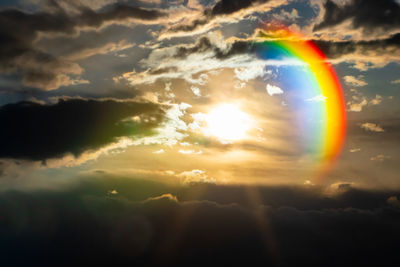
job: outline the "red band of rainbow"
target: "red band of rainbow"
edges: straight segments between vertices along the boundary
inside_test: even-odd
[[[317,104],[318,108],[313,109],[313,116],[321,120],[318,129],[313,129],[314,133],[309,133],[313,136],[312,147],[312,151],[318,159],[325,163],[331,163],[335,161],[340,154],[344,143],[346,132],[346,107],[343,92],[339,81],[333,68],[321,50],[311,41],[304,38],[298,34],[292,32],[285,28],[280,28],[277,30],[262,31],[261,35],[263,42],[261,46],[264,50],[276,48],[284,55],[301,61],[309,68],[307,73],[311,76],[307,78],[310,83],[310,88],[307,90],[312,90],[314,95],[321,95],[326,99]],[[269,51],[264,51],[267,55]]]

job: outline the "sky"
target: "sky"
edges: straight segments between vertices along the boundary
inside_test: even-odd
[[[399,266],[395,248],[400,236],[400,57],[400,2],[396,0],[135,0],[21,0],[0,2],[0,231],[0,253],[4,266],[64,266],[94,264],[152,266],[219,266],[229,264],[244,266],[359,266],[372,263],[378,266]]]

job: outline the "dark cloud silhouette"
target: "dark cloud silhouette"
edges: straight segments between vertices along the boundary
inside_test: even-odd
[[[75,7],[79,10],[79,15],[71,15],[61,8],[56,2],[52,1],[53,5],[53,12],[28,13],[20,10],[12,9],[8,9],[0,11],[0,72],[4,73],[15,72],[20,72],[23,76],[23,82],[25,85],[48,90],[52,90],[64,85],[70,85],[76,83],[69,75],[77,75],[81,74],[83,70],[75,63],[55,57],[37,49],[34,43],[40,33],[53,34],[76,34],[79,29],[86,27],[98,28],[106,23],[117,22],[122,22],[129,19],[146,20],[154,20],[161,17],[166,16],[166,13],[153,9],[146,9],[139,7],[120,4],[115,4],[107,6],[98,11],[94,11],[84,6],[79,6]]]
[[[343,6],[336,4],[333,0],[329,0],[324,4],[325,14],[322,22],[314,27],[314,30],[319,30],[337,25],[349,19],[352,21],[352,27],[356,29],[360,28],[367,32],[372,32],[379,29],[385,31],[400,28],[400,4],[394,0],[383,0],[379,1],[371,0],[353,0]]]
[[[368,41],[337,41],[313,40],[329,59],[336,59],[348,55],[356,54],[356,53],[367,56],[373,52],[376,57],[387,55],[389,56],[400,49],[400,32],[399,34],[395,34],[385,39],[372,40]],[[175,56],[184,58],[193,53],[199,53],[213,50],[216,58],[221,59],[225,59],[237,55],[249,53],[257,53],[260,44],[264,42],[256,42],[245,40],[236,40],[229,45],[227,49],[221,49],[213,44],[211,42],[207,37],[203,37],[194,46],[188,47],[178,47]]]
[[[214,6],[210,8],[206,8],[203,12],[202,16],[199,18],[194,20],[187,24],[179,25],[172,27],[169,30],[173,32],[188,32],[193,31],[203,26],[212,20],[216,17],[220,16],[229,15],[244,9],[251,7],[252,5],[265,3],[270,1],[268,0],[219,0]]]
[[[399,261],[395,250],[400,236],[400,210],[389,205],[375,207],[376,199],[381,199],[385,204],[387,194],[362,191],[364,200],[372,199],[364,203],[365,208],[351,208],[352,200],[343,202],[334,209],[329,206],[311,209],[282,205],[285,198],[296,198],[300,202],[311,200],[317,202],[330,198],[332,202],[340,202],[340,196],[328,197],[301,189],[289,188],[264,188],[263,195],[269,199],[256,205],[242,205],[242,201],[235,203],[223,203],[209,200],[210,195],[203,196],[194,201],[185,201],[165,192],[158,195],[153,194],[165,190],[177,190],[178,194],[181,188],[130,179],[123,182],[104,178],[108,186],[112,183],[126,192],[124,196],[109,196],[97,179],[94,186],[86,183],[84,188],[78,186],[71,191],[54,193],[47,191],[33,193],[5,192],[0,194],[0,231],[2,238],[0,242],[5,266],[28,265],[51,265],[64,266],[89,264],[93,265],[188,266],[220,266],[224,265],[257,266],[398,266]],[[247,188],[226,188],[214,187],[212,195],[220,193],[233,198],[236,192],[244,195]],[[140,193],[145,201],[128,201],[125,196],[133,195],[129,188]],[[358,199],[359,190],[347,191],[351,199]],[[191,188],[191,192],[205,192],[203,188]],[[275,196],[266,196],[266,192],[275,192]],[[271,207],[269,202],[282,203]],[[284,193],[284,197],[280,196],[279,192]]]
[[[385,39],[381,39],[368,41],[331,41],[317,40],[314,42],[318,45],[328,58],[332,58],[333,59],[345,55],[354,53],[359,52],[366,55],[370,52],[379,51],[380,55],[393,53],[394,48],[396,50],[400,49],[400,33],[391,36]]]
[[[15,104],[10,104],[0,107],[0,123],[3,129],[0,134],[0,144],[1,148],[0,157],[7,158],[38,160],[44,160],[49,158],[60,157],[68,153],[78,156],[86,150],[99,148],[116,140],[117,137],[128,136],[138,136],[151,134],[151,130],[160,122],[163,113],[157,105],[149,103],[140,103],[129,101],[123,102],[112,100],[101,101],[73,99],[71,100],[61,100],[55,104],[44,105],[31,102],[22,102]],[[151,115],[154,119],[147,122],[122,121],[137,115],[142,115],[148,119]]]
[[[218,2],[217,2],[211,10],[211,16],[226,15],[231,14],[240,10],[243,9],[250,7],[251,5],[255,3],[268,2],[268,0],[263,0],[265,1],[259,0],[222,0]]]

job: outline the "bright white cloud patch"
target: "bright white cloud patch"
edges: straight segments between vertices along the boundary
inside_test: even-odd
[[[327,98],[327,97],[321,94],[316,96],[315,96],[306,100],[306,101],[311,102],[325,102]]]
[[[178,152],[182,154],[189,155],[191,154],[198,155],[202,154],[202,151],[201,150],[195,151],[197,150],[190,150],[180,149]]]
[[[272,96],[276,94],[282,94],[284,93],[282,89],[278,87],[273,85],[268,84],[266,85],[266,89],[268,93],[268,94]]]
[[[201,94],[201,93],[200,89],[198,87],[192,86],[191,85],[191,90],[193,93],[195,95],[199,97],[203,96]]]

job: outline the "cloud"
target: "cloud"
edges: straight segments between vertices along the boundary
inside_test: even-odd
[[[198,87],[192,86],[190,87],[192,88],[190,88],[194,95],[200,97],[202,96],[201,93],[200,89]]]
[[[195,44],[178,45],[154,49],[147,58],[140,61],[143,71],[134,70],[115,77],[115,82],[127,81],[132,85],[151,84],[160,79],[183,79],[193,85],[204,85],[208,79],[208,72],[226,68],[233,69],[237,79],[244,82],[260,77],[264,77],[271,73],[266,70],[266,66],[295,65],[301,65],[301,61],[288,59],[284,60],[261,59],[256,55],[260,44],[268,41],[255,38],[249,39],[240,39],[236,38],[225,40],[217,31],[200,38]],[[314,40],[332,63],[337,64],[346,62],[361,70],[366,70],[370,68],[382,67],[392,62],[400,62],[400,52],[399,40],[400,34],[382,40],[366,41],[332,41]],[[367,84],[362,77],[345,76],[346,81],[354,85],[363,86]],[[238,89],[242,86],[238,84]]]
[[[263,59],[257,58],[254,42],[247,40],[224,40],[220,33],[212,32],[207,37],[203,37],[192,45],[179,45],[156,49],[154,49],[146,59],[141,60],[142,66],[145,70],[140,72],[134,70],[113,78],[115,82],[127,81],[132,85],[151,84],[160,79],[168,80],[173,79],[185,79],[189,84],[202,85],[208,83],[209,75],[213,75],[213,71],[227,68],[233,70],[237,79],[246,82],[253,79],[271,74],[271,72],[266,70],[266,66],[273,65],[304,65],[297,60],[283,60]]]
[[[157,202],[159,201],[174,202],[178,202],[178,201],[177,197],[169,193],[165,194],[163,194],[159,196],[154,197],[150,197],[143,201],[142,203],[149,203],[157,201]]]
[[[306,99],[306,101],[311,102],[325,102],[327,98],[327,97],[321,94],[308,99]]]
[[[188,185],[205,184],[214,184],[216,183],[216,179],[207,175],[205,171],[197,169],[196,169],[189,171],[185,171],[177,175],[181,179],[181,183],[184,185]]]
[[[382,154],[379,154],[375,156],[370,158],[371,161],[377,161],[382,162],[386,160],[384,159],[388,159],[391,157],[387,156],[386,156]]]
[[[386,38],[373,40],[363,41],[348,40],[344,41],[314,40],[315,42],[329,59],[333,63],[337,64],[342,62],[353,63],[353,67],[363,71],[373,68],[383,67],[392,62],[400,62],[400,58],[399,54],[400,48],[400,33],[394,34]]]
[[[220,0],[211,7],[207,7],[199,10],[199,12],[195,12],[189,18],[185,19],[181,22],[166,29],[160,36],[161,39],[168,38],[192,35],[197,34],[204,33],[214,28],[219,26],[223,23],[236,23],[248,16],[256,12],[267,12],[274,8],[288,4],[286,0]]]
[[[338,25],[347,21],[351,21],[351,28],[363,30],[364,34],[369,34],[373,32],[381,31],[398,30],[400,26],[400,4],[392,0],[384,0],[380,1],[368,0],[354,0],[346,1],[345,4],[339,4],[338,1],[327,0],[324,5],[324,16],[321,22],[314,27],[314,31],[320,30]]]
[[[149,103],[141,103],[129,101],[68,99],[70,100],[60,100],[54,104],[41,104],[30,102],[23,102],[15,104],[10,104],[0,107],[0,123],[3,129],[0,134],[0,144],[1,148],[0,157],[5,158],[11,158],[37,160],[62,157],[69,153],[77,157],[87,151],[98,149],[106,145],[117,141],[119,137],[124,137],[149,135],[163,117],[163,113],[157,105]],[[135,116],[140,116],[155,119],[139,122],[129,119]]]
[[[351,89],[351,93],[352,92],[356,94],[352,96],[351,100],[346,103],[349,107],[348,111],[357,112],[361,112],[364,107],[368,105],[372,105],[373,106],[381,104],[383,100],[383,96],[376,94],[376,96],[375,97],[369,100],[366,98],[360,93],[355,89]]]
[[[379,105],[382,101],[382,96],[381,96],[377,94],[376,94],[375,98],[372,99],[369,103],[372,105]]]
[[[47,11],[36,13],[29,13],[15,9],[6,9],[0,11],[0,72],[5,73],[16,72],[23,75],[23,84],[29,86],[46,90],[53,90],[62,86],[66,86],[75,84],[80,81],[75,76],[81,75],[83,70],[79,65],[71,61],[78,58],[82,58],[84,53],[86,58],[97,51],[82,51],[81,54],[71,55],[71,59],[66,59],[58,58],[39,49],[36,44],[37,40],[42,36],[47,34],[48,36],[60,34],[70,35],[77,34],[81,29],[88,28],[96,29],[108,23],[122,22],[130,19],[134,19],[143,21],[148,20],[155,20],[158,18],[167,16],[163,11],[144,9],[143,8],[119,4],[111,4],[98,11],[94,11],[85,6],[76,6],[78,14],[70,14],[54,1],[51,1],[52,5],[52,12]],[[104,47],[96,52],[103,52],[113,47]]]
[[[400,201],[397,196],[392,196],[387,199],[388,204],[392,205],[393,207],[400,208]]]
[[[200,150],[198,151],[194,150],[180,149],[178,152],[182,154],[189,155],[191,154],[198,155],[202,154],[202,151]]]
[[[364,81],[364,76],[362,75],[357,76],[359,77],[355,77],[353,76],[348,75],[343,77],[345,81],[348,85],[356,86],[359,87],[367,85],[368,83]]]
[[[361,123],[361,128],[365,129],[366,131],[379,132],[384,132],[384,129],[380,126],[374,123],[371,123],[367,122],[362,124]]]
[[[400,84],[400,79],[396,80],[391,81],[391,84]]]
[[[161,154],[165,153],[165,150],[163,149],[159,149],[161,150],[154,151],[153,154]]]
[[[348,189],[331,196],[321,195],[316,187],[298,188],[281,187],[271,188],[246,188],[199,185],[177,189],[173,187],[129,179],[124,180],[104,178],[100,184],[98,179],[89,179],[65,192],[55,194],[50,191],[22,192],[0,192],[0,216],[9,218],[0,222],[1,246],[4,252],[3,265],[50,265],[57,261],[68,267],[77,262],[87,261],[97,265],[112,265],[191,266],[193,262],[204,266],[221,265],[249,265],[278,266],[326,266],[326,258],[352,266],[371,264],[375,265],[396,266],[400,261],[393,250],[400,235],[398,227],[400,216],[398,208],[394,207],[396,192],[373,192]],[[110,196],[106,193],[116,181],[123,182],[118,194]],[[247,192],[261,196],[262,203],[250,204]],[[293,247],[293,240],[303,245]],[[15,257],[16,252],[25,257]],[[332,251],[336,254],[332,259]]]
[[[268,93],[268,94],[272,96],[276,94],[283,94],[283,90],[282,89],[278,87],[273,85],[268,84],[266,85],[266,89]]]
[[[125,40],[122,40],[118,42],[110,42],[103,45],[99,47],[94,47],[86,48],[76,51],[74,51],[67,55],[61,57],[65,59],[73,61],[85,59],[91,57],[95,55],[107,54],[109,53],[122,51],[126,49],[130,48],[134,46],[134,44],[129,43]]]

